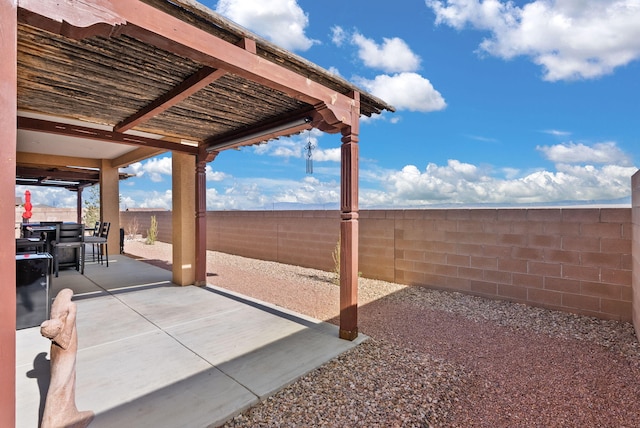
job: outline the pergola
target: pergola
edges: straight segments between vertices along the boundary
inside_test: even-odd
[[[18,164],[16,168],[16,185],[22,185],[40,187],[53,187],[62,188],[76,193],[77,206],[76,207],[78,223],[82,222],[83,190],[86,188],[100,183],[100,170],[96,168],[81,168],[70,166],[57,166]],[[122,180],[136,176],[134,174],[130,174],[119,172],[119,179]]]
[[[358,147],[359,117],[394,110],[391,106],[317,66],[258,37],[191,0],[0,0],[0,133],[1,137],[0,202],[8,205],[0,210],[0,241],[5,249],[14,247],[14,210],[6,203],[14,201],[16,178],[28,173],[33,177],[56,176],[57,181],[80,181],[80,174],[101,184],[101,218],[119,229],[118,169],[164,152],[172,151],[173,209],[173,280],[178,285],[206,284],[206,232],[205,167],[220,151],[263,142],[312,128],[341,135],[341,252],[340,337],[353,340],[357,334],[358,220]],[[15,262],[12,251],[0,252],[0,270],[5,286],[0,288],[0,426],[15,425],[15,294],[12,285],[15,281]]]

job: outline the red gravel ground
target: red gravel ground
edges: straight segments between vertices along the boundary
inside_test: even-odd
[[[426,310],[410,303],[379,300],[364,307],[360,310],[361,330],[374,338],[380,338],[421,351],[471,370],[474,375],[459,403],[453,422],[457,426],[482,427],[640,427],[640,369],[628,360],[600,346],[583,341],[552,338],[546,335],[514,330],[487,322],[477,322],[444,312]]]
[[[359,312],[359,330],[373,338],[414,350],[462,367],[470,374],[456,405],[451,410],[453,418],[447,426],[470,427],[640,427],[640,358],[623,352],[616,346],[614,337],[611,346],[606,347],[585,339],[562,338],[534,331],[526,325],[519,326],[507,325],[485,319],[477,319],[447,311],[430,309],[430,305],[405,298],[395,298],[404,292],[398,291],[395,296],[391,295],[361,305]],[[264,271],[243,269],[211,260],[208,267],[210,283],[337,324],[338,287],[327,287],[326,279],[314,287],[281,277],[272,278]],[[166,255],[151,254],[152,263],[170,269]]]

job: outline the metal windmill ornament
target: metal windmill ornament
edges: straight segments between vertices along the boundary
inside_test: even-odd
[[[312,157],[313,155],[313,151],[315,148],[311,140],[310,131],[308,131],[308,141],[306,145],[305,144],[306,154],[306,173],[309,174],[313,174],[313,161]]]

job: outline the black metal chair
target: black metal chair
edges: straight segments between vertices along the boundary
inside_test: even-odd
[[[91,243],[92,245],[92,256],[94,263],[95,261],[95,256],[97,243],[95,243],[91,242],[92,239],[100,236],[101,228],[102,224],[100,221],[96,221],[93,230],[91,234],[86,236],[85,239],[85,243]]]
[[[84,240],[84,224],[70,224],[64,223],[57,226],[56,240],[51,242],[51,246],[53,251],[54,271],[56,277],[58,277],[60,266],[72,266],[84,274],[85,251]],[[71,251],[72,253],[71,257],[68,256]]]
[[[93,232],[93,236],[98,236],[100,232],[101,224],[101,222],[100,221],[96,221],[94,227]]]
[[[100,227],[100,231],[97,236],[89,236],[85,238],[85,243],[89,243],[93,245],[98,247],[98,262],[103,264],[105,256],[107,268],[109,266],[108,251],[108,238],[110,227],[110,222],[103,222]]]

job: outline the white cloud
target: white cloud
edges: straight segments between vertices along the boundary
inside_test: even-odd
[[[31,202],[35,210],[38,205],[45,205],[53,207],[77,207],[77,193],[62,188],[39,186],[30,186],[16,185],[15,191],[15,195],[22,198],[24,203],[24,195],[26,190],[29,190],[31,194]]]
[[[305,30],[309,23],[308,16],[298,4],[296,0],[272,0],[268,1],[258,0],[219,0],[216,7],[217,12],[268,39],[277,45],[289,50],[307,51],[316,41],[308,38],[305,34]]]
[[[336,46],[340,47],[343,43],[347,36],[345,31],[342,27],[338,26],[333,26],[331,29],[331,37],[332,41]]]
[[[599,201],[619,199],[631,196],[630,178],[637,168],[609,165],[598,167],[592,166],[558,165],[555,171],[537,171],[522,177],[517,177],[517,171],[509,169],[503,171],[504,177],[495,177],[492,170],[486,170],[451,159],[446,165],[438,165],[431,163],[422,171],[413,165],[407,165],[402,170],[381,172],[378,176],[378,180],[384,187],[384,191],[369,191],[364,188],[361,192],[361,205],[364,209],[368,206],[421,206],[437,204],[511,204],[551,203],[569,201]]]
[[[396,37],[392,38],[384,38],[382,45],[376,44],[374,40],[365,37],[358,33],[354,33],[352,37],[352,41],[359,49],[358,55],[365,65],[372,68],[380,69],[388,73],[405,72],[416,71],[420,65],[420,57],[411,51],[408,45],[401,39]]]
[[[479,46],[480,51],[505,59],[521,56],[529,57],[544,69],[544,79],[549,81],[596,78],[613,72],[616,67],[620,67],[640,58],[640,3],[636,0],[536,0],[519,7],[512,1],[486,0],[425,0],[426,4],[436,13],[436,24],[446,24],[460,30],[468,25],[491,34]]]
[[[300,184],[300,181],[294,186],[285,187],[280,191],[273,195],[273,201],[276,203],[284,203],[315,204],[334,203],[338,202],[340,196],[339,185],[336,181],[327,182],[323,182],[313,177],[305,177]]]
[[[507,167],[503,168],[502,167],[502,172],[507,179],[512,179],[517,178],[520,174],[521,173],[519,169],[515,168]]]
[[[538,204],[573,201],[603,201],[627,198],[631,195],[631,177],[637,170],[627,155],[613,142],[592,144],[592,146],[570,143],[537,148],[545,157],[555,163],[555,170],[540,170],[524,173],[515,168],[505,167],[495,170],[490,167],[480,167],[453,159],[441,166],[430,162],[423,171],[414,165],[408,165],[398,171],[363,171],[361,176],[369,183],[379,183],[385,191],[361,191],[361,206],[420,206],[436,204]]]
[[[498,141],[496,138],[488,137],[477,135],[467,135],[468,138],[478,141],[492,143],[497,143]]]
[[[163,181],[163,175],[171,176],[172,172],[172,157],[162,157],[160,158],[153,158],[146,161],[142,164],[142,171],[148,174],[151,180],[155,182],[159,182]]]
[[[162,157],[152,158],[143,162],[144,163],[138,162],[131,165],[126,168],[121,168],[120,172],[135,174],[138,178],[146,174],[147,174],[152,182],[160,182],[164,181],[163,177],[166,176],[170,177],[172,174],[172,157]],[[207,181],[221,181],[229,177],[225,173],[213,170],[210,164],[207,164],[205,171]],[[121,182],[121,184],[127,184],[127,182]]]
[[[324,149],[320,147],[319,139],[323,132],[313,128],[310,133],[306,131],[295,136],[289,137],[285,137],[254,147],[254,154],[273,156],[287,159],[291,158],[298,159],[307,158],[307,153],[306,147],[309,142],[313,145],[312,156],[313,161],[323,162],[327,161],[334,162],[340,162],[341,156],[339,148],[334,148]]]
[[[590,146],[580,144],[549,146],[539,152],[556,164],[554,169],[525,172],[509,167],[495,168],[475,165],[451,158],[444,166],[432,162],[422,169],[415,165],[407,165],[399,170],[387,170],[375,169],[375,163],[362,163],[360,171],[360,208],[389,207],[396,208],[454,204],[495,204],[507,206],[517,204],[552,204],[557,202],[614,200],[629,197],[631,193],[630,178],[638,169],[630,164],[628,157],[614,143],[601,143]],[[307,176],[302,179],[273,179],[257,177],[231,177],[226,175],[222,181],[213,181],[207,191],[207,210],[267,209],[290,208],[289,204],[303,204],[334,210],[340,199],[339,172],[337,168],[328,176],[337,178],[324,180],[318,176]],[[139,207],[171,209],[172,190],[158,191],[127,190],[122,196],[122,208]],[[62,189],[31,188],[33,204],[40,203],[63,207],[74,207],[76,203],[75,194]],[[328,149],[321,155],[339,162],[339,149]],[[17,186],[16,195],[24,194],[25,186]]]
[[[237,179],[232,183],[222,189],[207,189],[207,209],[273,209],[284,204],[331,204],[332,209],[339,201],[340,189],[339,181],[322,181],[310,175],[300,180],[282,179],[248,178]]]
[[[158,190],[150,190],[126,189],[120,195],[120,208],[124,210],[130,208],[154,208],[172,210],[172,189]]]
[[[342,76],[338,68],[332,66],[328,68],[327,71],[332,74],[339,77],[343,77]]]
[[[384,100],[400,110],[405,110],[427,112],[442,110],[446,107],[446,102],[440,93],[433,86],[429,80],[415,73],[404,72],[392,76],[386,75],[381,75],[377,76],[372,80],[361,78],[355,78],[356,82],[374,95]]]
[[[551,146],[537,146],[537,150],[543,153],[546,158],[556,163],[584,163],[607,164],[616,164],[624,166],[631,166],[631,158],[618,147],[615,142],[607,142],[597,143],[590,146],[580,143],[570,142]]]
[[[160,208],[170,210],[172,207],[172,190],[168,189],[163,192],[151,191],[145,192],[143,198],[137,206],[143,208]]]
[[[414,72],[420,68],[421,58],[413,52],[404,40],[398,37],[386,38],[379,44],[356,31],[350,37],[351,44],[358,48],[358,56],[367,67],[382,70],[387,73],[394,73],[378,75],[372,79],[354,75],[351,80],[376,96],[393,105],[396,109],[425,112],[441,110],[446,106],[444,99],[427,78]],[[332,28],[335,45],[341,46],[347,35],[344,29],[340,27]],[[390,122],[395,123],[401,119],[393,118]],[[363,123],[368,121],[368,118],[362,118]],[[335,74],[339,75],[336,69]]]
[[[290,138],[280,138],[280,139],[272,141],[256,148],[256,154],[267,154],[270,156],[286,158],[301,158],[303,149],[302,144]]]
[[[341,162],[341,148],[332,148],[330,149],[315,149],[312,154],[312,159],[315,161],[322,162],[326,161],[335,162]]]
[[[571,132],[559,130],[551,129],[549,130],[541,131],[543,132],[550,135],[561,137],[567,136],[571,135]]]
[[[163,156],[149,159],[143,162],[139,162],[132,164],[126,168],[121,168],[119,172],[134,174],[139,177],[147,174],[152,181],[157,182],[163,181],[163,176],[168,176],[169,178],[172,174],[172,158],[169,156]],[[220,172],[214,172],[209,164],[206,167],[206,173],[207,181],[219,181],[225,178],[225,174]]]
[[[229,175],[219,171],[214,171],[210,164],[207,164],[205,169],[206,181],[220,182],[230,178]]]

